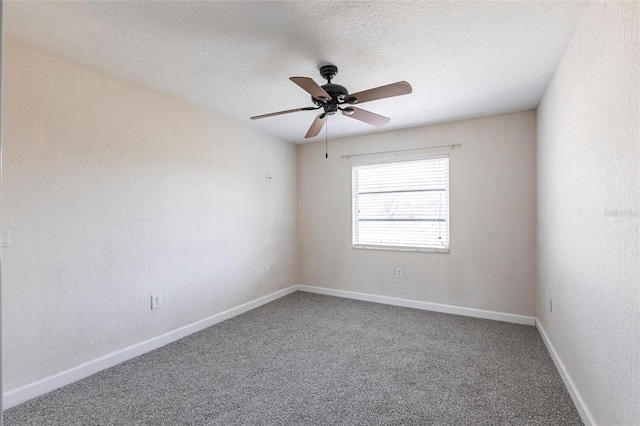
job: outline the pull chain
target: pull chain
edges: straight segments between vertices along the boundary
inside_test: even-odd
[[[325,127],[325,158],[328,159],[328,127],[329,117],[327,116]]]

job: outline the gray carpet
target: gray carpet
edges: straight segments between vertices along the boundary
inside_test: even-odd
[[[297,292],[159,349],[6,411],[4,425],[379,425],[578,425],[582,423],[536,329],[531,327]]]

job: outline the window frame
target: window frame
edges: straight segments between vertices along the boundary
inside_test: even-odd
[[[351,165],[351,237],[352,249],[382,250],[393,251],[421,252],[444,253],[450,253],[451,240],[450,235],[451,230],[450,215],[451,196],[450,183],[450,154],[438,154],[434,155],[397,159],[395,159],[363,162]],[[445,223],[447,227],[446,236],[446,243],[443,247],[429,246],[409,246],[389,244],[385,245],[356,242],[356,237],[360,230],[355,213],[361,197],[355,197],[355,174],[354,172],[356,168],[366,166],[373,166],[394,163],[409,163],[415,161],[433,160],[447,158],[446,186],[447,200],[447,210]]]

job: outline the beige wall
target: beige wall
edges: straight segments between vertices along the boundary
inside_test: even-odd
[[[329,142],[329,160],[324,159],[324,142],[303,145],[298,148],[298,205],[300,253],[300,283],[353,291],[525,315],[535,316],[535,158],[536,112],[523,112],[343,139]],[[450,153],[451,250],[450,254],[402,252],[356,249],[351,248],[351,160],[341,159],[340,155],[444,145],[462,143],[460,149],[426,151],[421,154]],[[403,267],[404,279],[395,278],[395,267]]]
[[[590,4],[539,108],[538,181],[538,254],[539,258],[538,317],[597,425],[640,425],[640,111],[639,56],[640,2],[595,2]],[[553,298],[553,312],[549,312],[548,298]]]
[[[3,250],[3,322],[5,390],[15,388],[201,319],[296,283],[296,194],[295,146],[270,138],[178,100],[5,38],[3,81],[3,227],[11,230],[12,246]],[[150,293],[164,294],[164,308],[150,311]],[[264,267],[271,266],[272,276],[265,278]],[[269,171],[274,179],[266,184],[264,174]]]

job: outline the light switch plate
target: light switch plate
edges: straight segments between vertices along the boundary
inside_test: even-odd
[[[2,230],[2,235],[1,239],[2,243],[2,247],[10,247],[11,243],[10,232],[10,230],[6,229],[8,230]]]

